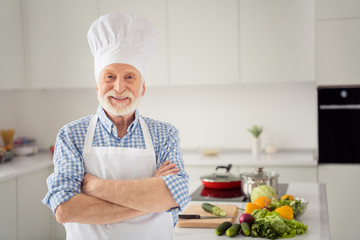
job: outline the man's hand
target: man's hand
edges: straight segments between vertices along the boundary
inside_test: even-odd
[[[91,196],[93,196],[96,190],[96,184],[100,182],[98,181],[102,181],[99,178],[93,175],[89,174],[85,174],[83,179],[82,186],[82,193]]]
[[[170,175],[174,175],[178,173],[180,169],[178,168],[174,168],[176,167],[176,163],[171,163],[170,165],[170,160],[166,160],[156,171],[153,176],[154,177],[166,176]]]

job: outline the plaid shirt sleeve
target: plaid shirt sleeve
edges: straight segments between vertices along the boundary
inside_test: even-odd
[[[180,145],[179,132],[175,127],[171,126],[169,131],[167,140],[164,145],[161,149],[159,155],[159,166],[165,161],[169,159],[171,163],[176,163],[180,171],[175,175],[171,175],[162,177],[164,181],[171,193],[179,208],[168,210],[173,212],[174,218],[174,226],[178,219],[178,212],[184,210],[185,206],[189,203],[190,199],[189,191],[188,187],[189,177],[185,170],[185,168],[182,154],[180,150]]]
[[[48,206],[54,213],[56,209],[60,204],[65,202],[77,194],[81,192],[81,185],[85,169],[83,163],[82,155],[76,147],[73,133],[66,125],[58,133],[55,145],[55,149],[53,158],[54,166],[54,172],[49,176],[47,180],[48,192],[42,202]]]

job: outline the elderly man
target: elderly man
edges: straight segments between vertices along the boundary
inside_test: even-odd
[[[100,104],[95,115],[82,118],[66,125],[59,131],[56,142],[54,157],[54,171],[47,180],[49,190],[43,201],[53,211],[58,222],[64,223],[68,239],[171,239],[173,229],[178,219],[178,213],[190,200],[188,189],[188,176],[185,171],[179,144],[178,130],[170,124],[144,117],[139,114],[137,107],[146,90],[144,77],[145,65],[154,49],[154,30],[151,24],[140,16],[118,13],[111,13],[97,19],[91,26],[87,36],[95,62],[96,89]]]

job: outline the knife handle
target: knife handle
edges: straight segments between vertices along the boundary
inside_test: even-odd
[[[192,214],[180,214],[179,217],[181,219],[200,219],[200,215]]]

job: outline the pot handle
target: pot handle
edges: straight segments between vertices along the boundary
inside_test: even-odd
[[[225,168],[226,169],[226,173],[228,173],[230,170],[232,166],[232,164],[227,165],[229,166],[218,166],[216,167],[216,171],[221,168]]]

